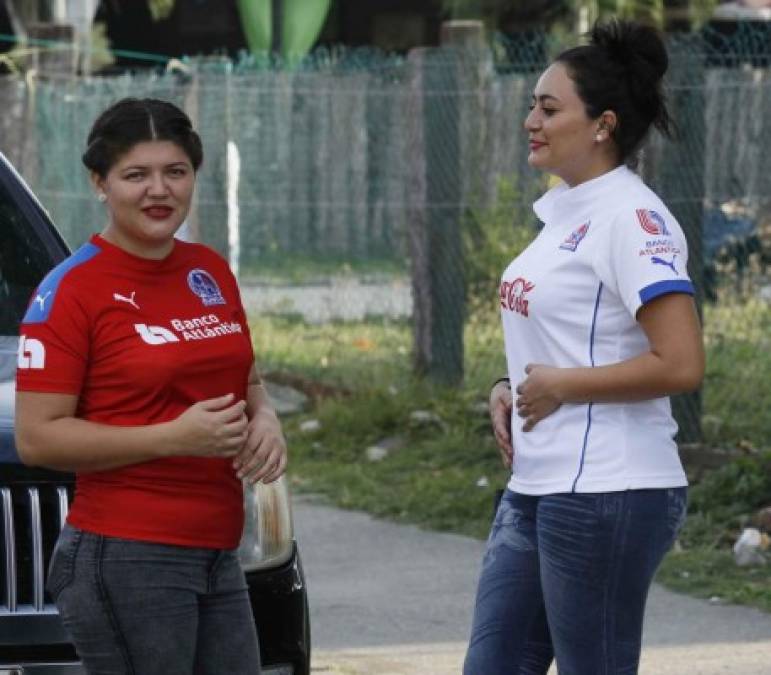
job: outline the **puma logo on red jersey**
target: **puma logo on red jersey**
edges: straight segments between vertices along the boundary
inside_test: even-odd
[[[137,309],[140,309],[138,305],[135,300],[136,291],[132,291],[130,297],[128,297],[118,293],[113,293],[113,299],[120,302],[124,302],[131,305]]]
[[[521,277],[517,277],[514,281],[502,281],[500,288],[500,301],[501,307],[518,313],[526,317],[529,317],[529,300],[524,296],[533,289],[535,285]]]
[[[45,303],[49,295],[51,295],[50,290],[43,295],[37,294],[33,300],[39,304],[40,310],[43,313],[45,308]]]

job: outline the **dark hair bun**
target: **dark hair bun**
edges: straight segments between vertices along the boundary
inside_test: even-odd
[[[590,33],[590,43],[568,49],[557,56],[556,61],[565,65],[590,118],[595,119],[607,109],[615,112],[618,122],[611,135],[617,146],[621,161],[633,162],[633,156],[644,140],[652,125],[666,136],[671,136],[674,125],[670,119],[663,90],[663,77],[667,70],[669,61],[663,40],[654,28],[620,19],[596,23]]]
[[[596,22],[590,34],[591,43],[607,52],[610,59],[625,68],[631,77],[643,79],[654,85],[662,79],[668,68],[669,61],[666,49],[660,36],[656,30],[646,25],[620,20],[611,20],[606,22]]]

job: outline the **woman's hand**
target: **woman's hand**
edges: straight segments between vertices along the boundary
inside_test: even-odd
[[[244,479],[253,484],[261,480],[265,483],[270,483],[276,480],[284,473],[287,463],[287,448],[279,420],[272,409],[262,409],[248,422],[248,435],[243,448],[234,461],[233,465],[239,479]]]
[[[517,414],[525,420],[522,429],[525,432],[531,431],[539,421],[551,414],[560,407],[562,400],[558,393],[560,374],[561,369],[539,364],[528,364],[524,370],[528,377],[517,385],[516,390],[518,397],[516,401]]]
[[[511,436],[511,420],[513,401],[512,393],[508,382],[499,382],[493,388],[490,395],[489,408],[494,435],[504,465],[510,469],[513,461],[513,448]]]
[[[198,402],[192,405],[173,422],[176,451],[172,454],[200,456],[229,457],[235,456],[243,447],[247,439],[247,430],[248,420],[245,412],[246,402],[242,400],[234,402],[234,394],[228,394],[223,396]]]

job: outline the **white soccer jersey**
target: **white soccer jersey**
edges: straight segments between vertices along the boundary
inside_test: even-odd
[[[687,249],[683,231],[662,202],[633,172],[623,166],[571,189],[563,184],[551,189],[533,205],[544,226],[536,238],[506,269],[500,287],[500,302],[509,374],[513,388],[526,377],[524,369],[529,362],[561,367],[590,367],[614,364],[648,351],[648,340],[635,318],[638,309],[653,298],[670,292],[694,293],[686,271]],[[545,494],[561,492],[597,492],[681,486],[688,484],[673,440],[677,429],[667,397],[638,402],[565,404],[526,433],[521,431],[523,419],[512,415],[514,459],[509,489],[526,494]]]

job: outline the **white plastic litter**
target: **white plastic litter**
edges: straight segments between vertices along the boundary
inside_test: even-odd
[[[736,542],[733,547],[734,557],[736,564],[741,567],[756,565],[764,565],[767,561],[762,549],[763,539],[761,532],[756,528],[745,528]]]

